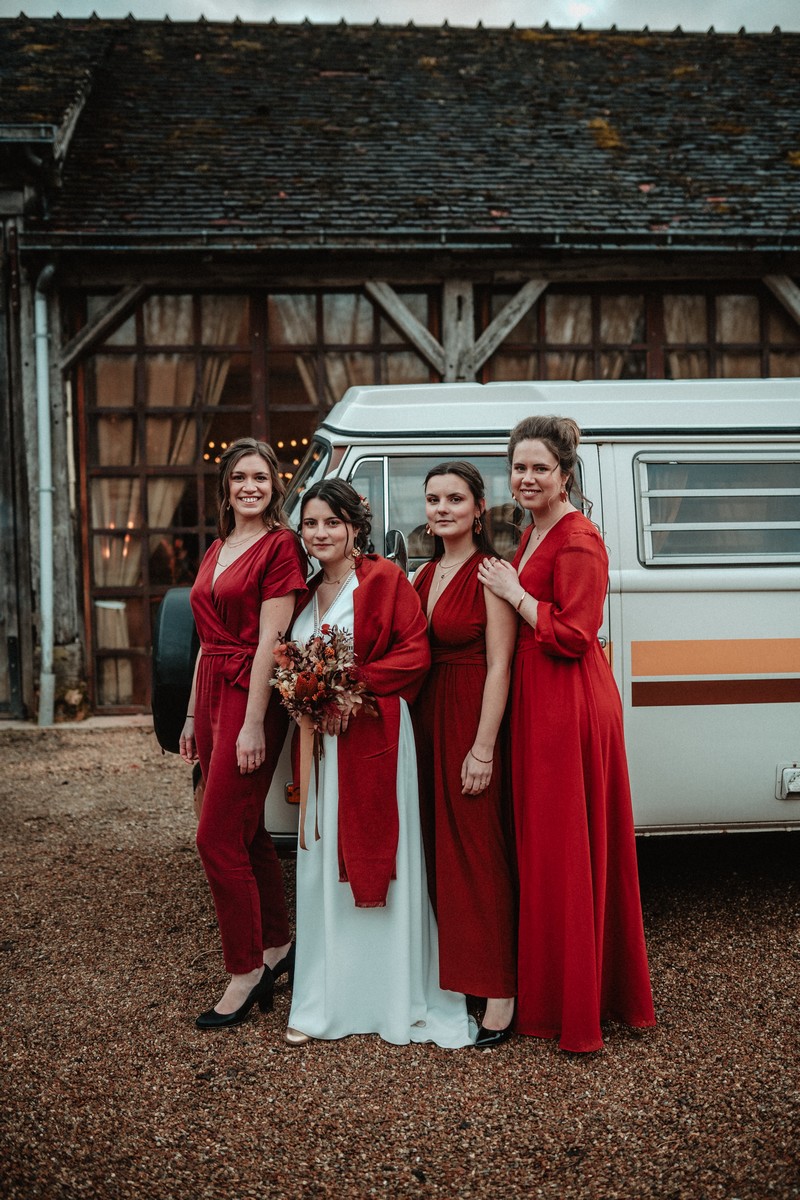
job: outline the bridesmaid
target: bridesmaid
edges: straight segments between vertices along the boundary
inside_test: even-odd
[[[638,1028],[655,1025],[641,913],[631,800],[623,734],[621,702],[611,670],[598,639],[608,585],[608,557],[600,532],[569,500],[575,481],[580,432],[573,420],[536,416],[522,421],[511,433],[508,455],[512,496],[532,516],[513,564],[487,557],[478,571],[481,582],[520,616],[511,690],[511,760],[520,894],[517,1032],[557,1040],[564,1051],[587,1052],[602,1049],[601,1020],[615,1019]]]
[[[306,849],[297,848],[297,957],[290,1021],[284,1038],[290,1045],[371,1032],[394,1044],[430,1042],[450,1048],[470,1045],[474,1037],[463,996],[439,987],[436,923],[427,893],[413,734],[407,701],[414,699],[431,661],[420,602],[400,568],[369,551],[370,514],[354,489],[342,479],[327,479],[310,487],[302,496],[300,530],[307,551],[321,564],[297,610],[291,636],[302,643],[327,624],[352,632],[355,655],[375,704],[375,714],[362,714],[343,696],[340,715],[329,718],[317,782],[312,771],[305,824]]]
[[[179,750],[189,764],[199,760],[205,787],[196,840],[215,903],[229,983],[219,1002],[196,1019],[198,1028],[230,1027],[243,1021],[257,1002],[264,1011],[271,1007],[274,978],[291,969],[291,942],[280,864],[264,822],[264,802],[288,723],[278,698],[269,686],[274,647],[289,624],[297,597],[305,591],[305,562],[298,539],[288,528],[282,512],[284,489],[273,450],[265,443],[247,437],[232,443],[221,457],[218,482],[219,536],[206,553],[190,595],[201,644]]]
[[[420,772],[420,798],[430,891],[439,925],[441,987],[488,999],[475,1047],[494,1047],[507,1039],[511,1030],[515,991],[515,899],[503,817],[502,768],[498,737],[508,694],[511,658],[516,635],[516,619],[510,607],[480,584],[477,574],[481,560],[494,553],[482,524],[485,507],[483,478],[471,463],[455,461],[433,467],[424,482],[428,531],[434,535],[434,558],[417,572],[413,582],[427,615],[433,665],[413,710]]]

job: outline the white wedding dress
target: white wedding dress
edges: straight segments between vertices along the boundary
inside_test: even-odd
[[[416,758],[412,726],[406,702],[402,701],[397,783],[399,830],[396,870],[384,908],[356,908],[349,884],[339,880],[338,839],[338,779],[337,738],[324,734],[324,753],[320,761],[318,796],[312,769],[305,825],[306,850],[297,849],[297,910],[296,963],[289,1026],[318,1039],[335,1039],[354,1034],[377,1034],[389,1043],[432,1042],[448,1048],[467,1046],[476,1038],[476,1023],[468,1017],[465,996],[439,988],[438,933],[428,894],[420,824]],[[353,631],[353,596],[357,582],[354,574],[323,616],[326,623]],[[304,643],[314,632],[315,604],[309,604],[295,622],[292,638]],[[315,808],[321,840],[314,841]]]

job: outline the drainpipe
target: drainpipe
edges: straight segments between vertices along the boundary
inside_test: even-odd
[[[40,633],[40,681],[38,726],[52,725],[54,718],[55,677],[54,670],[54,581],[53,558],[53,474],[52,469],[49,344],[50,340],[48,308],[46,293],[52,283],[55,267],[49,263],[40,273],[35,287],[34,310],[35,372],[37,403],[40,584],[39,589]]]

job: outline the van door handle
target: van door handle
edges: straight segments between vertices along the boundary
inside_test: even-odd
[[[601,647],[601,648],[605,649],[608,644],[608,639],[604,636],[598,634],[598,641]]]

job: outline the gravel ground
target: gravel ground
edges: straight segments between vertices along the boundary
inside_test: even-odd
[[[138,1200],[256,1200],[275,1197],[471,1197],[624,1200],[759,1200],[800,1196],[798,1057],[800,841],[790,834],[644,841],[639,847],[644,906],[659,1027],[641,1034],[611,1026],[601,1055],[568,1056],[546,1041],[516,1038],[495,1053],[391,1046],[371,1037],[291,1049],[281,1040],[290,1001],[285,985],[277,991],[275,1011],[231,1031],[199,1032],[192,1019],[220,995],[224,977],[211,901],[193,844],[194,822],[186,766],[160,753],[150,729],[124,723],[105,728],[92,723],[49,730],[0,726],[0,860],[5,908],[0,957],[1,1067],[6,1091],[0,1143],[0,1194],[21,1200],[134,1197]],[[292,895],[292,861],[285,862],[287,888]]]

